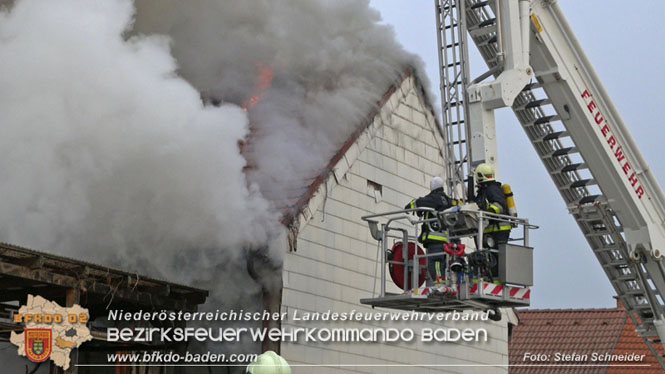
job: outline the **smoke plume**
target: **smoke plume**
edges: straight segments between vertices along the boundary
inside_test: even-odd
[[[246,271],[247,248],[262,248],[279,226],[278,202],[303,193],[304,179],[324,167],[338,147],[362,124],[388,87],[399,79],[406,66],[419,63],[398,45],[389,26],[379,25],[380,17],[364,0],[257,0],[228,1],[206,0],[36,0],[0,1],[0,83],[0,196],[0,240],[210,289],[212,308],[260,309],[260,290],[267,285],[255,282]],[[239,150],[239,142],[251,137],[251,173],[244,172],[248,163]],[[221,348],[244,353],[258,349],[235,346]],[[273,251],[270,267],[280,266],[280,255]],[[276,271],[273,283],[278,287],[280,274]]]
[[[0,190],[4,201],[0,216],[0,240],[118,265],[184,281],[191,278],[174,268],[175,263],[200,275],[242,254],[241,248],[264,243],[277,221],[255,185],[247,183],[245,159],[238,153],[238,141],[246,138],[250,120],[253,128],[251,159],[255,167],[250,177],[274,201],[301,191],[304,176],[325,166],[331,155],[368,114],[390,84],[398,79],[406,64],[418,63],[396,43],[391,27],[378,24],[380,17],[364,0],[247,0],[243,1],[117,0],[21,0],[14,3],[5,0],[6,7],[0,14],[0,108],[4,116],[1,127]],[[200,96],[222,105],[203,105]]]
[[[97,1],[79,0],[22,0],[0,14],[0,111],[4,114],[0,131],[0,194],[4,197],[0,214],[0,240],[103,263],[120,264],[124,268],[187,282],[242,253],[239,249],[249,243],[266,241],[269,224],[268,204],[247,182],[242,170],[246,162],[238,152],[238,141],[247,136],[248,118],[240,107],[228,104],[217,107],[203,105],[198,91],[176,73],[177,63],[171,55],[167,36],[145,35],[124,38],[132,25],[134,6],[130,0]],[[237,249],[222,252],[208,250],[221,248]]]
[[[0,0],[6,7],[0,11],[0,141],[0,194],[3,200],[0,212],[0,240],[212,289],[210,304],[215,308],[255,309],[261,306],[255,297],[263,285],[253,281],[246,271],[246,248],[263,247],[279,226],[279,213],[271,204],[303,193],[303,180],[324,167],[338,147],[363,123],[388,87],[399,79],[407,65],[419,64],[396,43],[391,27],[379,24],[379,13],[369,8],[368,1],[350,0],[136,0]],[[251,173],[244,173],[247,163],[237,144],[247,138],[251,126]],[[278,254],[272,253],[274,265],[280,263]]]
[[[416,64],[414,57],[406,53],[396,41],[392,27],[378,24],[380,17],[378,12],[370,8],[367,0],[256,0],[234,1],[200,0],[191,1],[169,0],[138,0],[135,34],[166,34],[172,38],[173,53],[180,65],[178,72],[208,97],[227,102],[242,104],[254,95],[263,70],[270,69],[273,77],[270,87],[263,92],[260,102],[248,112],[254,132],[251,158],[258,168],[249,176],[259,183],[263,192],[273,200],[298,193],[304,176],[325,166],[335,151],[364,120],[390,85],[399,79],[407,64]]]

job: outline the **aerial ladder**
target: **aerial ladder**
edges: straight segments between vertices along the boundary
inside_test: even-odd
[[[602,267],[642,338],[664,368],[665,364],[654,344],[665,342],[665,252],[665,196],[622,120],[555,0],[435,0],[439,41],[444,136],[447,143],[447,184],[450,191],[457,194],[469,192],[463,176],[483,161],[498,167],[494,109],[511,107]],[[467,36],[473,41],[489,68],[487,72],[472,80],[468,77]]]
[[[526,219],[505,214],[494,214],[480,210],[472,201],[438,213],[428,208],[408,209],[365,216],[372,235],[380,244],[380,289],[378,296],[361,299],[361,303],[377,307],[434,312],[471,309],[496,311],[502,307],[524,307],[530,305],[530,287],[533,282],[532,262],[533,250],[529,243],[529,231],[536,228]],[[464,4],[456,0],[440,0],[436,2],[443,116],[443,133],[446,144],[445,153],[446,189],[455,201],[469,200],[474,188],[465,181],[475,166],[484,162],[492,164],[496,168],[496,142],[491,143],[484,134],[490,134],[489,129],[479,135],[474,127],[476,123],[489,127],[493,127],[493,111],[483,109],[468,100],[468,92],[474,85],[469,79],[467,35],[467,15]],[[420,227],[434,223],[446,228],[448,242],[445,247],[443,284],[427,278],[427,262],[432,261],[435,254],[425,253],[417,244]],[[484,232],[489,224],[513,225],[513,232],[517,237],[496,246]],[[530,79],[510,70],[502,85],[505,90],[512,86],[515,96]],[[484,152],[475,154],[476,149]],[[493,104],[498,108],[501,102]]]
[[[503,101],[494,99],[492,108],[484,108],[485,102],[479,100],[469,101],[469,92],[478,85],[469,80],[467,33],[469,29],[464,3],[457,0],[436,0],[436,5],[443,116],[442,122],[445,147],[446,190],[455,201],[468,200],[468,204],[461,204],[440,213],[428,208],[416,208],[375,214],[362,217],[368,224],[372,235],[380,244],[380,289],[377,296],[361,299],[361,303],[372,306],[426,312],[437,312],[453,310],[497,310],[502,307],[524,307],[530,305],[530,287],[533,283],[532,252],[529,241],[529,231],[536,228],[526,219],[505,214],[495,214],[479,210],[471,197],[473,189],[466,178],[479,163],[489,163],[497,170],[496,141],[488,135],[493,131],[493,109],[506,105]],[[417,244],[421,227],[435,223],[446,228],[448,243],[444,245],[445,254],[442,262],[441,255],[426,253]],[[515,97],[530,80],[529,74],[521,74],[528,69],[514,60],[515,69],[506,71],[499,87]],[[498,223],[513,226],[514,238],[497,246],[484,233],[488,225]],[[444,265],[444,284],[428,279],[427,264],[436,255]],[[519,26],[512,33],[518,37]],[[491,26],[491,22],[484,22],[483,26]],[[519,57],[524,60],[520,49]],[[511,55],[504,60],[511,61]],[[496,312],[493,318],[500,318]]]
[[[665,267],[662,260],[665,247],[665,196],[572,31],[555,0],[520,0],[492,2],[466,0],[464,4],[469,34],[489,66],[500,66],[491,73],[497,77],[495,81],[468,86],[469,106],[481,102],[484,109],[491,110],[497,97],[488,87],[494,85],[508,69],[515,67],[522,76],[517,82],[520,90],[512,102],[506,101],[506,106],[511,106],[564,200],[570,213],[575,219],[620,299],[638,328],[638,332],[663,366],[663,361],[653,345],[665,339],[665,314],[663,294],[665,290]],[[483,134],[469,152],[480,158],[494,156],[495,135],[492,121],[485,120],[490,114],[480,109],[482,121],[469,120],[477,134]],[[510,48],[520,38],[511,34],[518,23],[521,28],[523,63],[511,66],[507,59],[520,51]],[[535,77],[523,85],[525,74]],[[486,26],[490,22],[498,27]]]

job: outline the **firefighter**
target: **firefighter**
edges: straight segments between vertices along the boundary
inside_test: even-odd
[[[508,203],[501,184],[496,180],[494,171],[491,165],[483,163],[476,167],[475,172],[475,176],[478,188],[475,200],[480,210],[486,211],[491,213],[508,215]],[[484,236],[488,239],[484,240],[486,246],[497,249],[499,244],[504,244],[508,242],[509,237],[512,226],[509,222],[505,222],[494,220],[490,220],[484,231]]]
[[[286,360],[273,351],[266,351],[266,352],[258,356],[257,360],[249,365],[246,370],[246,374],[291,374],[291,370]]]
[[[432,281],[441,286],[445,277],[444,246],[448,241],[448,236],[447,231],[439,220],[423,223],[419,241],[425,246],[428,255],[437,253],[441,253],[441,256],[428,257],[428,272]],[[443,187],[443,180],[439,177],[434,177],[430,183],[430,188],[431,192],[426,196],[413,200],[404,207],[406,209],[424,208],[422,207],[432,208],[438,211],[442,211],[451,207],[451,200],[445,193]],[[430,212],[419,213],[425,220],[433,218]]]
[[[496,180],[494,171],[491,165],[483,163],[476,167],[474,174],[477,182],[478,190],[476,194],[475,200],[480,210],[496,214],[509,215],[507,199],[500,183]],[[506,244],[509,240],[510,233],[512,226],[510,222],[490,219],[487,224],[483,232],[483,248],[499,249],[499,245]],[[496,253],[491,254],[490,274],[496,284],[498,282],[498,257]],[[476,245],[478,246],[477,240]]]

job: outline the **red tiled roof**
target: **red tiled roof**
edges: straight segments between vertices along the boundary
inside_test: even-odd
[[[637,335],[635,326],[623,307],[608,309],[516,310],[520,322],[513,330],[509,345],[510,374],[528,373],[530,374],[545,373],[659,373],[664,372],[642,339]],[[621,361],[593,360],[594,355],[615,355],[626,354],[645,355],[642,360],[630,361]],[[644,367],[607,367],[608,364],[614,365],[621,364],[644,364]],[[540,354],[543,361],[529,358],[531,354],[536,355]],[[599,365],[580,367],[555,365]]]
[[[635,325],[631,319],[627,318],[620,338],[614,350],[613,354],[617,355],[634,353],[637,355],[644,355],[644,359],[639,363],[651,365],[649,367],[641,368],[632,368],[610,367],[607,371],[608,374],[653,373],[664,373],[656,358],[652,353],[644,342],[642,338],[637,335]],[[660,355],[664,355],[665,351],[661,343],[654,343],[653,345]],[[623,363],[614,361],[617,364]]]

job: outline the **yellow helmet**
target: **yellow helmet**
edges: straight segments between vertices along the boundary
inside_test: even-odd
[[[258,356],[257,360],[248,366],[246,370],[246,374],[291,374],[291,370],[286,360],[273,351],[266,351],[266,352]]]
[[[495,181],[495,174],[494,170],[492,166],[486,163],[483,163],[478,165],[475,169],[475,175],[477,183],[482,183],[490,181]]]

